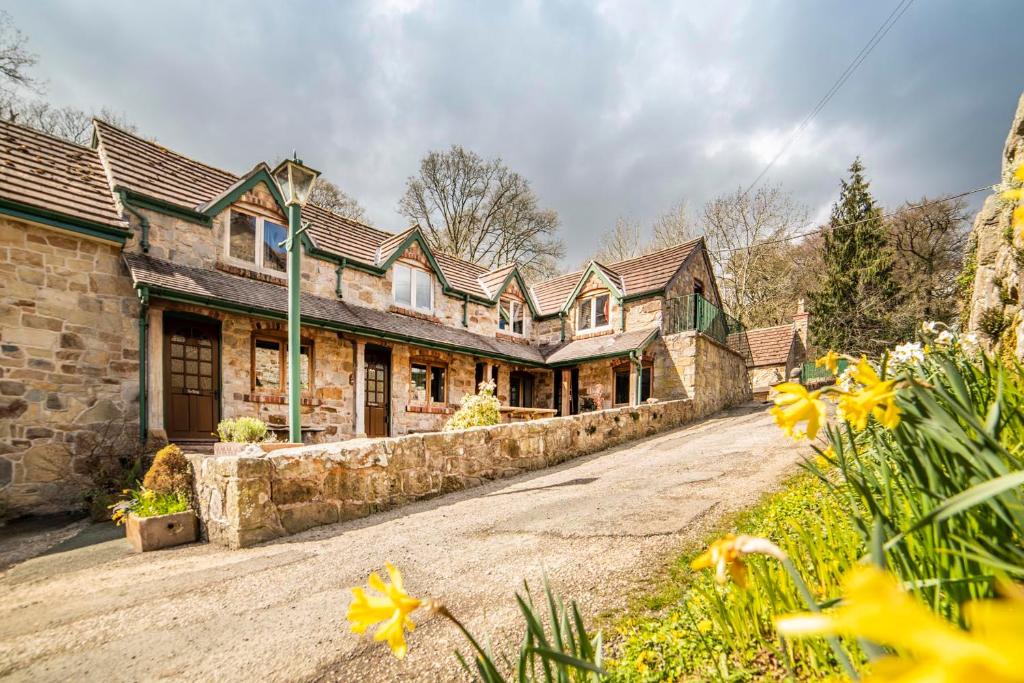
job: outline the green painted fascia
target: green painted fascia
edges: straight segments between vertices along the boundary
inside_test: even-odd
[[[212,205],[206,209],[202,213],[212,219],[239,199],[247,191],[262,181],[268,188],[275,201],[283,214],[287,215],[288,211],[284,199],[270,173],[267,168],[260,168],[235,186],[231,191],[220,198]]]
[[[115,186],[114,191],[122,194],[134,207],[150,210],[194,223],[206,227],[212,227],[212,219],[202,213],[151,197],[140,194],[122,186]]]
[[[464,355],[484,357],[516,364],[544,368],[546,364],[515,357],[430,341],[395,333],[388,333],[358,326],[340,324],[303,315],[302,320],[304,324],[325,329],[363,335],[368,337],[400,342],[431,349],[460,353]],[[186,294],[160,288],[147,287],[150,297],[183,303],[200,305],[220,311],[250,315],[279,320],[287,320],[287,315],[273,310],[234,304],[217,299]]]
[[[665,294],[665,288],[659,288],[661,289],[649,290],[642,292],[626,295],[621,298],[621,303],[626,303],[654,296],[661,296]]]
[[[623,298],[621,294],[617,294],[619,287],[613,284],[607,277],[602,270],[596,267],[593,260],[583,273],[574,289],[561,310],[562,313],[568,313],[582,289],[583,286],[592,273],[596,274],[600,280],[604,282],[608,287],[610,293],[621,306]]]
[[[49,210],[30,206],[4,199],[0,199],[0,214],[49,226],[86,236],[111,242],[123,246],[133,233],[129,230],[68,216]]]
[[[541,319],[535,307],[531,296],[525,282],[517,268],[513,268],[493,298],[494,305],[498,303],[502,295],[512,280],[516,280],[526,299],[531,312],[532,319]]]

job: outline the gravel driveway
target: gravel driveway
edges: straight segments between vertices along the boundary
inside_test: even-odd
[[[525,578],[538,587],[544,570],[558,592],[581,600],[589,616],[621,607],[629,594],[644,590],[646,580],[686,541],[699,537],[724,513],[750,504],[790,472],[801,450],[787,441],[761,408],[746,407],[633,444],[570,461],[558,467],[500,481],[353,522],[324,527],[247,550],[231,551],[203,544],[143,555],[131,554],[123,538],[42,556],[17,565],[0,575],[0,675],[15,680],[338,680],[342,681],[451,680],[461,675],[450,651],[463,644],[453,627],[440,620],[425,621],[410,638],[408,658],[397,663],[382,645],[352,635],[341,625],[352,587],[389,559],[403,571],[410,594],[439,598],[477,634],[498,646],[516,647],[521,631],[513,594]]]

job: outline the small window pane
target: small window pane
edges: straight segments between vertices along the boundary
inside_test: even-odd
[[[509,326],[509,321],[511,320],[510,307],[510,302],[507,300],[501,300],[499,307],[499,330],[507,330]]]
[[[396,265],[394,271],[394,295],[395,303],[399,305],[412,306],[411,291],[411,272],[408,267],[400,265]]]
[[[438,403],[445,403],[445,369],[442,367],[431,367],[431,401]]]
[[[281,346],[280,342],[269,340],[255,340],[254,367],[253,371],[257,387],[280,389],[281,375]]]
[[[171,371],[177,373],[184,373],[184,361],[181,359],[171,358]]]
[[[198,348],[194,346],[185,346],[185,357],[188,359],[194,359],[198,358]]]
[[[312,369],[312,356],[310,347],[307,344],[300,346],[300,360],[301,386],[304,391],[310,389],[310,380]]]
[[[186,389],[198,389],[198,380],[197,376],[191,375],[186,375],[185,378],[186,385]]]
[[[641,380],[641,388],[640,401],[642,402],[651,397],[652,385],[652,367],[644,367],[642,371]]]
[[[595,298],[595,327],[599,327],[607,325],[609,321],[609,295],[601,295]]]
[[[427,371],[426,366],[413,364],[411,368],[412,389],[413,393],[413,400],[420,402],[426,402],[427,398]]]
[[[629,403],[629,389],[630,373],[628,369],[616,370],[614,379],[615,383],[614,388],[615,393],[614,400],[614,404],[624,404]]]
[[[578,323],[577,324],[578,329],[583,330],[588,329],[591,325],[591,306],[594,300],[590,299],[586,299],[579,303]]]
[[[268,269],[286,272],[287,253],[284,246],[277,246],[287,239],[287,227],[265,220],[263,231],[263,266]]]
[[[523,334],[524,330],[524,308],[522,304],[518,302],[512,302],[512,331],[517,334]]]
[[[416,300],[415,306],[419,309],[427,310],[431,309],[432,278],[430,274],[419,270],[415,270]]]
[[[231,257],[255,263],[256,253],[255,247],[256,243],[256,217],[232,211],[230,215],[229,253]]]

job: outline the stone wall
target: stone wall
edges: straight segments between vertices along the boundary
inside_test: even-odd
[[[9,517],[28,512],[46,513],[84,506],[80,494],[92,486],[92,477],[105,460],[138,448],[138,304],[120,261],[119,247],[28,223],[0,218],[0,505]]]
[[[1001,315],[1006,322],[1006,327],[1000,339],[991,339],[982,334],[978,336],[992,347],[999,341],[1003,353],[1024,360],[1024,316],[1021,309],[1021,297],[1024,290],[1024,239],[1011,226],[1013,204],[1001,199],[998,192],[987,198],[974,223],[972,237],[976,244],[976,268],[967,315],[968,330],[982,332],[981,318],[985,316],[992,318]],[[1022,94],[1005,144],[1001,167],[1001,180],[1006,182],[1024,161],[1024,96]]]
[[[539,469],[683,425],[696,417],[693,402],[685,400],[607,410],[573,416],[476,428],[454,433],[434,433],[383,439],[365,439],[276,451],[266,456],[191,456],[196,472],[196,498],[207,539],[237,549],[318,526],[356,518],[421,499],[479,485],[485,481]]]
[[[655,395],[664,398],[677,398],[688,397],[694,400],[696,414],[702,416],[710,414],[730,405],[735,405],[752,399],[752,391],[744,358],[724,345],[703,334],[692,331],[662,337],[663,352],[655,354]]]

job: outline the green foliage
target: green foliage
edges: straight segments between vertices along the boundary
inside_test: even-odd
[[[138,517],[149,517],[184,512],[190,509],[190,502],[187,494],[181,492],[161,493],[142,488],[127,491],[128,498],[112,506],[113,513],[112,518],[116,524],[121,525],[125,523],[129,514],[133,514]]]
[[[163,494],[181,493],[187,495],[191,492],[192,478],[191,465],[179,447],[173,444],[169,444],[157,452],[153,462],[143,480],[143,487],[156,493]]]
[[[823,275],[817,291],[811,293],[812,311],[810,322],[813,341],[816,346],[856,354],[874,355],[900,336],[893,313],[903,298],[893,274],[894,256],[888,244],[881,211],[871,195],[861,162],[857,158],[850,167],[850,179],[842,181],[840,198],[833,207],[828,229],[823,234]]]
[[[524,595],[517,593],[516,600],[526,623],[526,629],[518,657],[513,666],[507,660],[498,661],[488,646],[482,646],[463,625],[445,610],[441,613],[454,622],[470,643],[474,656],[471,663],[460,653],[455,653],[467,674],[484,683],[504,683],[508,681],[543,681],[547,683],[579,683],[602,680],[602,639],[599,632],[593,639],[588,633],[577,605],[573,600],[567,609],[562,600],[555,595],[545,579],[545,599],[548,610],[548,624],[544,623],[542,611],[534,604],[528,585],[524,584]],[[501,672],[514,667],[513,677],[507,678]]]
[[[828,645],[818,641],[781,642],[775,634],[771,620],[777,615],[805,609],[799,594],[780,563],[761,557],[749,558],[750,578],[748,589],[717,586],[711,572],[695,573],[688,567],[696,552],[678,558],[668,579],[646,598],[638,613],[619,624],[620,641],[615,658],[609,660],[610,681],[675,681],[695,677],[699,679],[751,680],[765,678],[785,679],[790,671],[805,679],[840,672]],[[792,479],[784,489],[744,512],[730,527],[740,533],[769,538],[788,553],[820,602],[838,593],[842,574],[865,552],[865,545],[849,519],[847,506],[814,477],[805,474]]]
[[[460,407],[452,416],[444,426],[444,431],[456,431],[474,427],[495,425],[501,423],[500,402],[494,395],[494,384],[485,382],[480,384],[479,393],[467,395],[462,398]]]
[[[1002,306],[998,305],[985,309],[981,314],[978,321],[978,329],[990,339],[990,341],[995,342],[999,340],[1001,335],[1010,323],[1010,319],[1004,314]]]
[[[267,439],[268,429],[267,424],[257,418],[249,417],[242,417],[222,420],[217,427],[218,436],[222,442],[245,443],[261,443]]]

